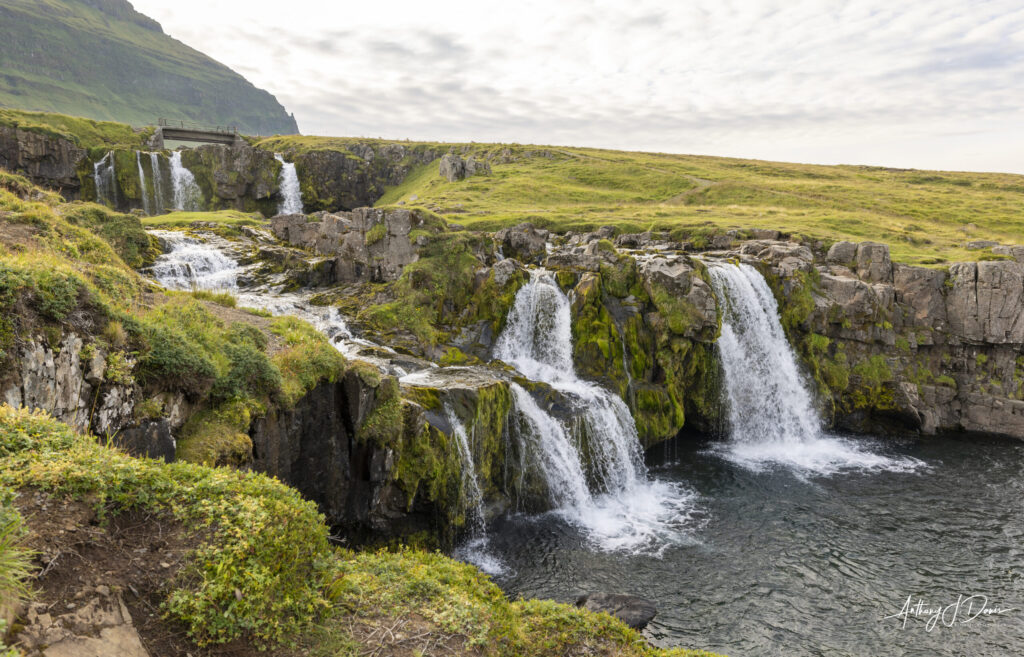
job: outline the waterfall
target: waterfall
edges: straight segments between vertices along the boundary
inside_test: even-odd
[[[282,199],[278,207],[278,214],[302,214],[303,208],[300,186],[296,171],[295,164],[286,162],[280,154],[274,154],[275,159],[282,164],[279,182]]]
[[[494,356],[512,365],[528,378],[547,383],[575,401],[591,453],[588,461],[591,465],[590,478],[603,493],[625,489],[644,479],[646,475],[635,425],[626,405],[617,395],[593,383],[580,380],[575,373],[572,354],[570,303],[550,275],[542,272],[535,275],[518,293],[506,325],[496,344]]]
[[[591,502],[592,498],[586,480],[578,451],[570,441],[564,427],[553,417],[541,409],[527,391],[517,384],[511,383],[514,417],[518,425],[517,435],[523,436],[522,455],[531,454],[548,488],[549,501],[553,507],[580,507]],[[531,464],[525,462],[520,464],[520,472],[524,474]]]
[[[154,209],[156,214],[163,214],[165,210],[164,199],[163,185],[160,154],[155,152],[149,152],[154,190]]]
[[[216,246],[176,231],[153,230],[149,232],[160,239],[167,252],[158,257],[149,272],[155,281],[167,289],[225,291],[234,295],[239,306],[263,309],[276,316],[290,315],[306,320],[327,337],[333,346],[348,357],[353,357],[361,346],[377,346],[354,337],[337,307],[313,305],[297,294],[276,294],[242,290],[238,286],[238,277],[245,271],[239,262]],[[362,358],[374,363],[372,356]]]
[[[721,334],[717,342],[724,378],[723,396],[727,406],[730,440],[725,456],[755,470],[771,464],[791,466],[801,470],[825,474],[846,468],[879,468],[903,470],[916,465],[909,460],[894,460],[871,452],[849,440],[826,435],[814,406],[813,396],[779,320],[778,305],[763,276],[748,264],[708,263],[711,280],[723,311]]]
[[[109,151],[106,155],[94,164],[94,180],[96,191],[97,202],[103,204],[116,208],[118,200],[117,197],[117,184],[115,173],[114,155],[113,151]]]
[[[169,231],[153,231],[170,250],[158,258],[150,269],[151,276],[163,287],[176,290],[220,290],[233,291],[237,289],[238,262],[218,249],[210,246],[202,241],[179,232]]]
[[[572,354],[570,301],[547,272],[537,270],[518,292],[503,331],[496,343],[493,356],[511,365],[528,378],[548,384],[570,402],[578,424],[576,436],[564,424],[540,407],[525,389],[512,383],[514,410],[513,432],[519,442],[520,472],[535,468],[546,483],[551,503],[565,519],[582,527],[596,544],[603,549],[656,553],[680,541],[693,509],[693,494],[680,487],[648,478],[635,425],[626,404],[616,394],[576,376]],[[585,445],[589,451],[582,455],[578,445]]]
[[[136,156],[140,185],[140,193],[144,212],[148,215],[152,215],[151,208],[147,192],[146,179],[142,164],[140,151],[136,151]]]
[[[174,151],[170,158],[172,186],[173,190],[173,207],[178,210],[191,211],[196,211],[200,210],[201,191],[193,175],[182,163],[182,156],[180,151]]]

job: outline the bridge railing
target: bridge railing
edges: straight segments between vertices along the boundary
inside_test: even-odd
[[[228,135],[238,135],[237,126],[212,126],[189,122],[182,120],[175,120],[163,118],[158,118],[158,126],[162,128],[167,128],[189,130],[218,133]]]

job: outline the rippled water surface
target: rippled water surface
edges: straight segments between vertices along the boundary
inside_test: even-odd
[[[491,548],[506,568],[496,579],[510,594],[570,601],[583,592],[602,590],[639,594],[657,601],[660,612],[645,634],[657,645],[702,648],[738,657],[769,655],[936,655],[1007,656],[1024,654],[1024,443],[983,439],[937,438],[895,446],[858,439],[859,447],[900,462],[923,462],[915,470],[850,470],[821,475],[782,466],[751,468],[725,454],[721,444],[688,439],[664,448],[661,456],[651,459],[652,475],[663,482],[676,482],[696,492],[687,539],[670,546],[659,557],[602,551],[560,515],[503,517],[492,527]],[[959,596],[987,595],[989,607],[1013,607],[1017,610],[926,630],[926,615],[884,619],[900,612],[909,595],[931,607],[955,604]],[[957,618],[966,619],[966,606]]]

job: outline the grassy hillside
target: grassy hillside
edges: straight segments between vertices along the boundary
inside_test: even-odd
[[[383,196],[377,205],[404,202],[428,207],[467,227],[493,229],[523,221],[558,230],[586,230],[610,223],[627,230],[677,230],[686,234],[713,230],[764,228],[825,240],[875,240],[891,244],[894,260],[923,265],[984,258],[987,252],[963,248],[967,241],[986,239],[1010,244],[1024,242],[1024,175],[900,170],[872,167],[806,165],[710,157],[573,149],[554,149],[506,163],[493,164],[493,174],[450,183],[438,175],[436,165],[424,166]]]
[[[314,505],[280,482],[262,475],[181,463],[172,464],[129,457],[42,415],[0,405],[0,520],[6,519],[10,541],[0,541],[0,588],[7,594],[19,591],[18,581],[29,576],[23,550],[12,540],[22,533],[14,492],[42,491],[56,499],[72,498],[94,504],[105,525],[121,514],[137,511],[168,520],[164,527],[185,527],[183,543],[191,548],[168,586],[162,609],[195,642],[208,645],[234,640],[232,654],[239,652],[238,638],[263,647],[287,644],[303,649],[283,653],[338,657],[371,654],[426,654],[425,646],[434,646],[435,654],[512,656],[525,655],[616,655],[620,657],[712,657],[711,653],[653,649],[637,634],[605,614],[595,614],[558,603],[532,600],[509,601],[489,579],[475,568],[434,553],[411,551],[357,553],[329,545],[328,531]],[[42,518],[28,517],[28,529]]]
[[[237,125],[241,131],[253,134],[297,133],[295,121],[271,94],[258,89],[232,70],[164,34],[156,22],[136,12],[126,0],[2,0],[0,8],[0,106],[55,112],[140,125],[152,124],[159,117],[191,120],[206,124]]]
[[[129,124],[96,120],[53,113],[28,111],[0,108],[0,125],[13,127],[51,137],[64,138],[85,149],[100,149],[104,151],[116,149],[140,149],[153,132],[152,128],[133,129]]]
[[[984,239],[1007,243],[1024,242],[1024,176],[1011,174],[946,172],[855,166],[821,166],[712,157],[536,146],[453,144],[455,151],[491,158],[493,174],[451,183],[439,176],[437,162],[415,169],[400,186],[389,189],[376,204],[380,206],[401,202],[427,207],[466,227],[491,230],[524,221],[555,230],[588,230],[610,223],[628,231],[676,230],[680,236],[733,229],[766,228],[824,240],[875,240],[891,244],[895,261],[932,265],[992,256],[985,251],[963,249],[965,242]],[[384,143],[367,140],[308,137],[281,137],[265,142],[277,150],[299,152],[318,149],[343,150],[354,144]],[[430,144],[444,151],[450,145]]]

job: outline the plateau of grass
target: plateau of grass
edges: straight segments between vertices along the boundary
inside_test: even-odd
[[[266,225],[266,219],[258,213],[249,214],[235,210],[221,210],[210,212],[194,212],[176,211],[168,214],[141,218],[142,224],[148,228],[161,228],[166,229],[185,228],[196,222],[219,224],[227,226],[253,226]]]
[[[47,136],[65,138],[84,149],[138,149],[152,133],[152,129],[137,132],[128,124],[104,121],[53,113],[15,110],[0,107],[0,125],[15,127]]]
[[[492,230],[526,221],[556,231],[587,231],[609,223],[627,231],[666,230],[683,239],[693,234],[736,229],[762,228],[827,242],[872,240],[890,244],[894,261],[930,265],[986,257],[987,251],[965,249],[967,241],[985,239],[1006,243],[1021,242],[1024,231],[1024,176],[1011,174],[923,171],[857,166],[823,166],[711,157],[571,148],[507,146],[506,156],[492,161],[492,174],[450,183],[439,175],[435,164],[418,167],[400,185],[386,190],[377,205],[388,205],[401,201],[427,207],[470,229]],[[287,138],[301,148],[347,146],[348,139]],[[456,145],[480,156],[500,152],[503,148],[493,145]]]

